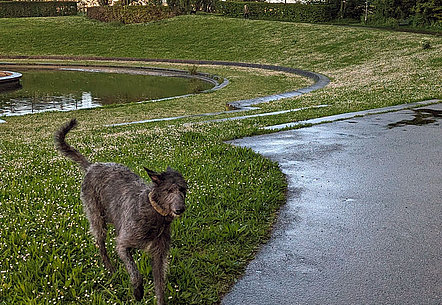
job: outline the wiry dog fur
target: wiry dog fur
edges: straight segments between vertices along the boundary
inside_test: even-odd
[[[145,168],[153,183],[148,185],[137,175],[124,166],[116,163],[91,163],[82,155],[65,141],[66,134],[78,124],[74,118],[55,132],[55,142],[58,150],[65,156],[79,164],[85,173],[81,189],[81,199],[83,203],[85,213],[90,223],[90,230],[96,240],[105,267],[111,271],[115,270],[109,258],[105,245],[107,230],[107,223],[113,223],[116,233],[116,251],[123,262],[129,274],[133,286],[135,299],[141,300],[144,294],[143,279],[131,255],[131,249],[142,249],[149,252],[152,257],[152,266],[157,304],[161,305],[165,303],[164,296],[168,252],[170,244],[170,225],[173,219],[183,213],[185,209],[186,182],[181,174],[169,168],[165,172],[157,173]]]

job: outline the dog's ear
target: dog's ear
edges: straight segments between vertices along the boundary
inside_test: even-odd
[[[157,173],[153,171],[148,169],[149,168],[144,167],[144,168],[151,179],[153,183],[157,184],[158,185],[161,181],[161,179],[160,174]]]

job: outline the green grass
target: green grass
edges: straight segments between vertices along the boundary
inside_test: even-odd
[[[249,151],[237,149],[221,144],[218,139],[223,133],[204,132],[181,128],[177,131],[166,127],[147,126],[120,129],[98,128],[92,130],[79,130],[70,137],[72,143],[93,160],[122,162],[142,175],[142,165],[160,170],[169,165],[183,172],[189,183],[188,212],[173,226],[173,244],[171,253],[170,280],[172,287],[178,286],[182,294],[174,289],[168,293],[178,303],[215,303],[220,294],[240,271],[266,233],[274,211],[284,199],[284,180],[276,165],[256,156]],[[97,251],[87,232],[87,226],[78,197],[81,173],[75,165],[59,157],[54,151],[50,131],[45,131],[39,137],[26,144],[26,138],[14,137],[22,143],[2,141],[2,180],[1,199],[2,231],[1,242],[2,264],[2,298],[7,304],[23,302],[40,304],[62,296],[69,301],[95,302],[96,298],[103,298],[104,303],[120,303],[132,300],[127,276],[121,264],[118,273],[113,277],[106,273],[97,256]],[[146,276],[149,272],[147,257],[143,255],[140,263],[142,271]],[[153,300],[151,293],[146,300]],[[29,161],[22,163],[23,157]]]
[[[52,141],[53,130],[73,116],[78,118],[81,126],[69,135],[69,141],[93,161],[122,162],[144,177],[143,165],[159,171],[171,166],[182,172],[189,182],[188,210],[173,226],[173,238],[167,294],[170,304],[217,304],[241,273],[262,242],[266,240],[277,210],[284,203],[286,183],[276,164],[246,149],[233,147],[222,142],[231,139],[261,133],[260,126],[433,98],[441,98],[441,38],[411,33],[394,33],[372,29],[232,19],[209,16],[183,16],[146,25],[109,25],[77,17],[0,19],[0,55],[70,55],[223,60],[285,65],[325,73],[333,82],[324,89],[300,97],[262,105],[261,112],[328,103],[330,107],[268,117],[213,124],[197,123],[208,118],[191,118],[178,121],[109,128],[103,125],[135,120],[223,110],[226,102],[304,87],[309,81],[282,74],[254,70],[206,66],[198,67],[198,71],[213,73],[230,79],[232,84],[218,92],[158,103],[132,104],[65,113],[48,113],[6,118],[7,123],[0,126],[0,304],[120,304],[133,303],[128,277],[120,261],[118,271],[112,276],[103,269],[78,197],[82,171],[56,153]],[[142,272],[147,278],[144,303],[153,304],[153,285],[148,255],[138,253],[136,258]],[[420,46],[423,39],[430,41],[432,48],[425,50]],[[112,259],[118,260],[109,239]]]

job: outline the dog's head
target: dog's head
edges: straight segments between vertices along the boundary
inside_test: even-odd
[[[153,182],[153,188],[149,196],[151,203],[158,213],[162,214],[164,216],[169,215],[173,217],[179,217],[185,210],[185,200],[187,189],[187,182],[180,173],[168,167],[165,172],[158,173],[145,168],[144,168]],[[159,206],[158,210],[155,205]]]

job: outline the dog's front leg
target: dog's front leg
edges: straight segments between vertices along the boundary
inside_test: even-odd
[[[143,279],[136,265],[130,252],[130,249],[126,247],[121,245],[117,245],[116,249],[119,256],[123,262],[129,274],[134,291],[134,296],[137,301],[139,301],[143,298],[144,294],[144,288]]]
[[[164,249],[164,251],[153,251],[152,256],[152,265],[154,282],[155,288],[155,292],[157,300],[157,305],[165,305],[165,296],[164,298],[165,291],[166,277],[167,263],[168,249]]]

